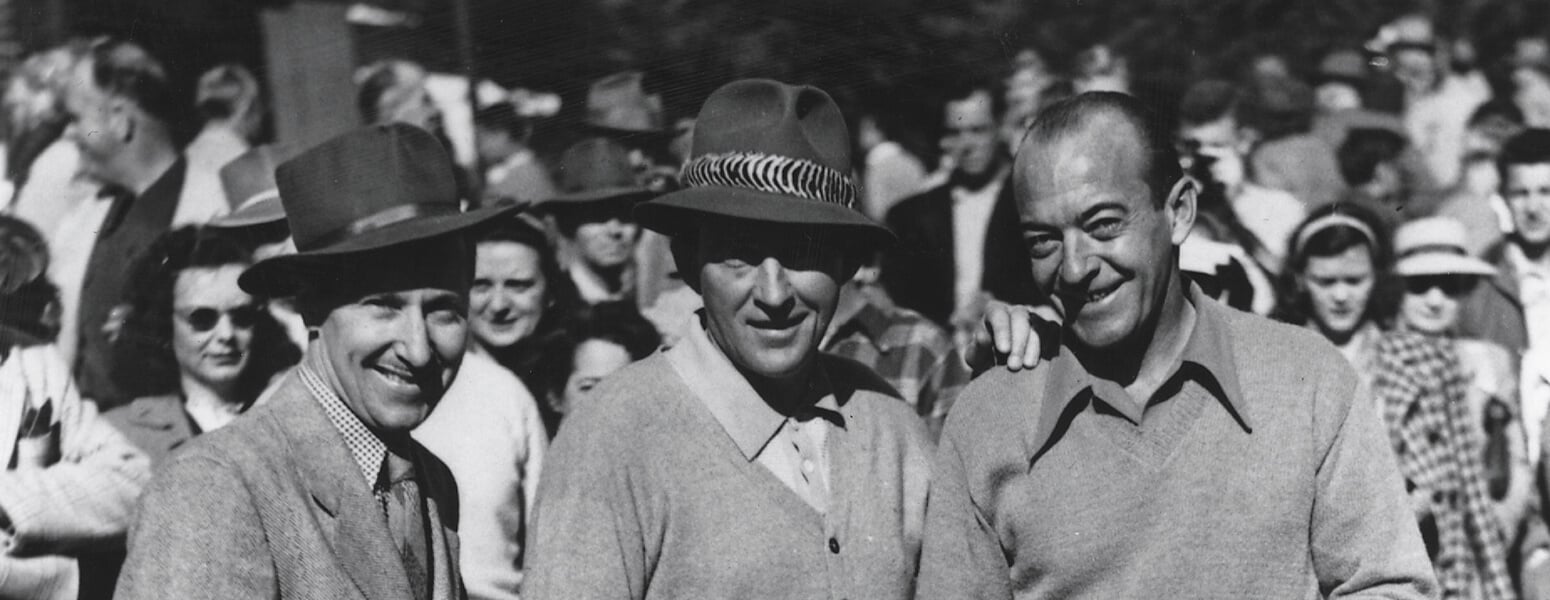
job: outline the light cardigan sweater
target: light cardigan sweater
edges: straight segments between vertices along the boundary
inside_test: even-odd
[[[831,487],[827,515],[815,511],[762,465],[748,458],[662,352],[613,374],[566,420],[548,456],[529,541],[531,559],[522,596],[527,600],[590,598],[909,598],[913,589],[929,471],[929,443],[919,418],[876,375],[857,363],[823,354],[820,363],[834,389],[845,425],[828,436]]]

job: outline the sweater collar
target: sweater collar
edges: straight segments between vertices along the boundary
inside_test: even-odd
[[[1160,399],[1153,398],[1144,403],[1135,401],[1119,383],[1093,375],[1064,343],[1057,343],[1054,356],[1048,361],[1043,398],[1031,436],[1026,441],[1030,465],[1050,449],[1072,417],[1096,401],[1101,401],[1132,422],[1140,423],[1146,407]],[[1239,384],[1233,359],[1232,340],[1225,321],[1229,309],[1202,293],[1197,285],[1189,284],[1189,300],[1197,310],[1197,317],[1175,371],[1162,387],[1164,391],[1175,387],[1169,384],[1181,378],[1193,380],[1219,401],[1246,433],[1252,433],[1253,425]]]
[[[805,420],[822,417],[843,430],[846,421],[839,411],[839,403],[821,363],[815,365],[812,383],[818,390],[819,400],[813,405],[790,410],[789,416],[775,409],[759,395],[721,350],[712,342],[699,319],[693,319],[680,341],[663,354],[680,377],[705,405],[749,462],[755,460],[788,419]]]

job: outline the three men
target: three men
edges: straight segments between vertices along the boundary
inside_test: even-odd
[[[866,367],[816,352],[836,306],[840,285],[891,235],[857,210],[847,129],[834,102],[820,90],[765,80],[742,80],[713,92],[700,112],[682,190],[645,203],[635,213],[642,224],[672,237],[674,256],[687,283],[703,296],[705,307],[674,347],[619,371],[594,390],[593,399],[573,410],[549,454],[528,544],[532,556],[523,593],[526,598],[908,598],[912,592],[928,476],[928,442],[918,416]]]
[[[335,138],[279,166],[276,180],[299,253],[262,261],[243,274],[239,284],[257,296],[295,296],[311,337],[301,364],[281,382],[269,401],[232,425],[197,439],[161,469],[143,497],[117,594],[119,598],[270,598],[274,597],[440,599],[459,598],[456,490],[447,468],[408,436],[439,402],[459,369],[464,349],[472,259],[461,231],[504,213],[500,208],[459,214],[452,164],[433,135],[406,124],[365,128]]]
[[[1185,283],[1178,269],[1178,250],[1195,220],[1195,183],[1182,175],[1168,131],[1134,97],[1091,92],[1060,103],[1043,112],[1025,138],[1013,175],[1026,246],[1034,264],[1034,279],[1062,315],[1063,331],[1039,367],[1019,373],[992,371],[966,388],[946,426],[936,464],[919,580],[921,598],[1100,597],[1338,597],[1364,593],[1394,597],[1427,597],[1437,586],[1380,421],[1350,366],[1325,343],[1303,332],[1225,308]]]

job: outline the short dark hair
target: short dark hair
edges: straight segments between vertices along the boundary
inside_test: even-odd
[[[1550,129],[1538,128],[1530,128],[1508,139],[1504,144],[1497,158],[1497,166],[1503,182],[1505,184],[1509,167],[1517,165],[1550,164]]]
[[[1236,84],[1223,80],[1208,79],[1197,82],[1188,88],[1180,101],[1179,110],[1179,119],[1183,125],[1199,125],[1213,122],[1228,116],[1238,117],[1237,113],[1244,97],[1244,93]]]
[[[1134,128],[1148,161],[1144,178],[1152,193],[1155,205],[1162,206],[1176,182],[1184,176],[1170,127],[1159,115],[1134,96],[1118,92],[1101,91],[1084,93],[1057,102],[1041,111],[1024,138],[1049,142],[1081,130],[1094,115],[1106,113],[1119,116]]]
[[[53,313],[58,301],[58,292],[46,276],[49,260],[47,244],[38,230],[25,221],[9,215],[0,215],[0,330],[15,330],[36,341],[52,339],[57,332],[58,324]],[[0,335],[0,358],[3,358],[4,346],[11,341],[7,335]]]
[[[119,38],[109,37],[96,42],[90,49],[90,55],[93,83],[106,93],[127,98],[153,118],[170,127],[177,123],[183,107],[171,85],[165,67],[145,49],[135,43]]]
[[[1310,295],[1297,284],[1298,276],[1306,269],[1310,259],[1337,256],[1354,247],[1365,246],[1370,252],[1375,280],[1365,313],[1369,320],[1386,326],[1397,310],[1399,295],[1399,282],[1390,269],[1392,248],[1389,232],[1380,217],[1368,208],[1349,202],[1338,202],[1322,206],[1314,210],[1293,230],[1284,267],[1277,282],[1279,302],[1274,315],[1278,320],[1303,326],[1313,315]],[[1366,227],[1367,232],[1347,224],[1329,223],[1331,216],[1350,217]],[[1327,223],[1306,237],[1304,232],[1316,222]]]
[[[556,328],[548,333],[541,342],[541,349],[535,371],[540,380],[538,389],[532,390],[539,396],[544,420],[552,435],[558,425],[559,415],[548,401],[549,396],[561,394],[575,369],[574,359],[576,350],[586,341],[599,340],[614,343],[624,348],[633,360],[641,360],[653,352],[661,345],[661,338],[654,325],[643,317],[631,301],[618,301],[580,306],[562,316]]]
[[[119,334],[113,343],[114,362],[113,377],[120,386],[133,396],[159,395],[178,393],[179,367],[172,349],[173,314],[176,281],[182,271],[194,268],[212,268],[230,265],[245,266],[252,263],[250,249],[227,229],[187,226],[164,233],[133,263],[130,280],[135,284],[125,292],[122,302],[129,310]],[[262,313],[255,327],[249,362],[240,385],[244,402],[251,402],[261,393],[271,376],[299,360],[300,350],[292,346],[279,324]]]
[[[1397,160],[1408,144],[1403,135],[1385,128],[1356,128],[1351,130],[1337,152],[1337,161],[1342,176],[1349,185],[1356,186],[1367,184],[1372,181],[1380,164]]]
[[[971,98],[977,93],[985,93],[989,98],[994,120],[999,122],[1008,108],[1004,92],[1004,84],[990,78],[974,77],[964,77],[951,82],[945,87],[942,105],[944,113],[948,103],[965,101]]]
[[[235,116],[238,110],[261,111],[261,94],[257,80],[250,70],[238,63],[223,63],[208,70],[200,77],[196,92],[196,108],[205,120],[226,119]]]

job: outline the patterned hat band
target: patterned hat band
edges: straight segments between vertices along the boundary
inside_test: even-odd
[[[850,177],[839,171],[808,160],[760,153],[727,153],[701,155],[684,166],[680,179],[684,187],[717,186],[741,188],[838,204],[854,210],[858,192]]]

